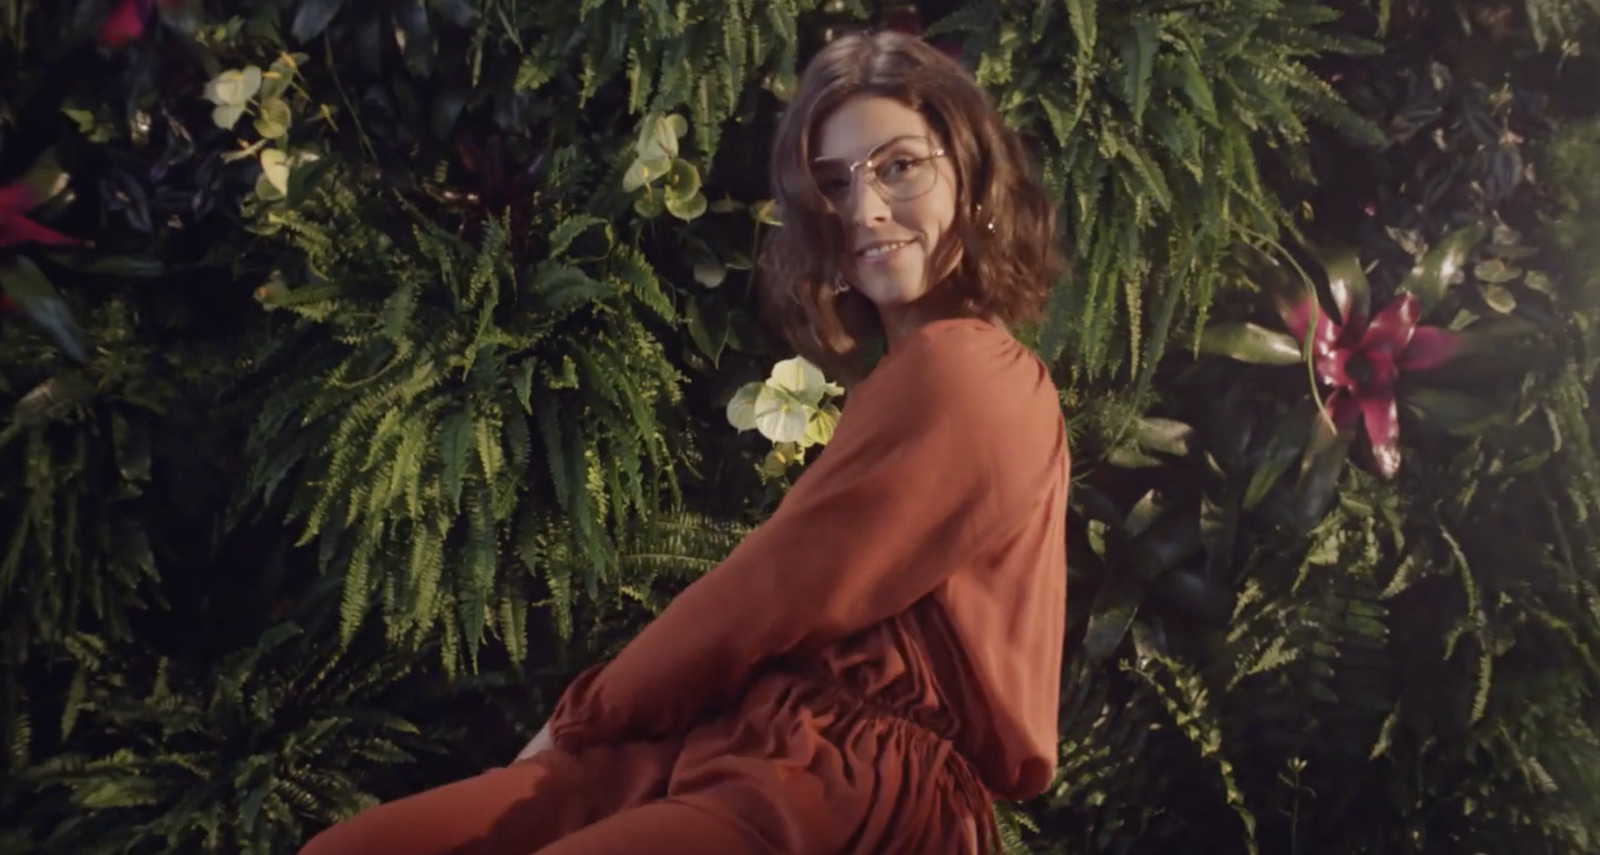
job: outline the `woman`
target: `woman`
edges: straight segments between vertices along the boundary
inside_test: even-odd
[[[1068,461],[1058,396],[1044,367],[1003,326],[1036,314],[1057,267],[1051,206],[1027,170],[1023,149],[958,65],[912,37],[882,33],[841,38],[824,49],[806,72],[780,127],[772,161],[777,198],[785,220],[764,254],[770,308],[797,347],[847,377],[861,377],[869,347],[880,339],[888,353],[853,389],[832,441],[771,517],[715,569],[690,587],[612,661],[586,671],[568,689],[544,728],[512,766],[368,811],[312,840],[302,855],[557,855],[649,853],[913,853],[995,851],[991,799],[1033,797],[1053,779],[1065,595],[1064,532]]]

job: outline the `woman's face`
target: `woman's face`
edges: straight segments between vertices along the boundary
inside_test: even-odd
[[[893,332],[944,274],[928,270],[933,250],[953,225],[956,205],[956,179],[950,160],[923,115],[897,100],[875,96],[859,96],[847,101],[819,126],[812,169],[818,185],[842,221],[846,258],[840,263],[848,284],[876,305],[887,329]]]

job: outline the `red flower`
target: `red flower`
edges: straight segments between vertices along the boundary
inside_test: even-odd
[[[119,49],[142,36],[153,9],[156,5],[167,11],[176,11],[185,0],[120,0],[102,24],[98,38],[101,45],[110,50]]]
[[[13,246],[28,242],[34,242],[55,245],[66,245],[75,244],[79,241],[34,222],[25,215],[41,202],[35,190],[22,180],[0,188],[0,247]]]
[[[1460,346],[1455,334],[1440,327],[1419,326],[1420,302],[1414,293],[1401,293],[1369,320],[1363,308],[1341,305],[1339,320],[1319,310],[1312,339],[1313,362],[1318,380],[1334,389],[1327,400],[1328,411],[1338,429],[1344,429],[1362,420],[1380,475],[1392,477],[1399,467],[1399,429],[1395,385],[1402,372],[1434,368],[1449,360]],[[1311,298],[1283,307],[1281,314],[1290,334],[1303,343],[1316,306]]]

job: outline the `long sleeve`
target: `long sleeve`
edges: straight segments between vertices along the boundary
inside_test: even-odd
[[[733,698],[761,664],[800,648],[840,639],[907,609],[959,570],[982,567],[986,554],[1002,546],[1024,511],[1035,506],[1061,475],[1048,465],[1062,440],[1058,400],[1043,365],[1007,333],[979,321],[941,321],[907,336],[852,395],[830,444],[791,490],[772,517],[744,540],[725,561],[686,589],[613,660],[584,672],[563,695],[551,723],[552,736],[565,749],[680,733],[708,708]]]

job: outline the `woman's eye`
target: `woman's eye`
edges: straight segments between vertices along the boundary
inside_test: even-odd
[[[902,178],[917,166],[916,160],[908,157],[898,157],[888,162],[881,168],[880,173],[883,177],[893,179]]]
[[[831,178],[819,181],[819,187],[824,194],[830,197],[836,197],[847,193],[849,188],[849,182],[839,178]]]

